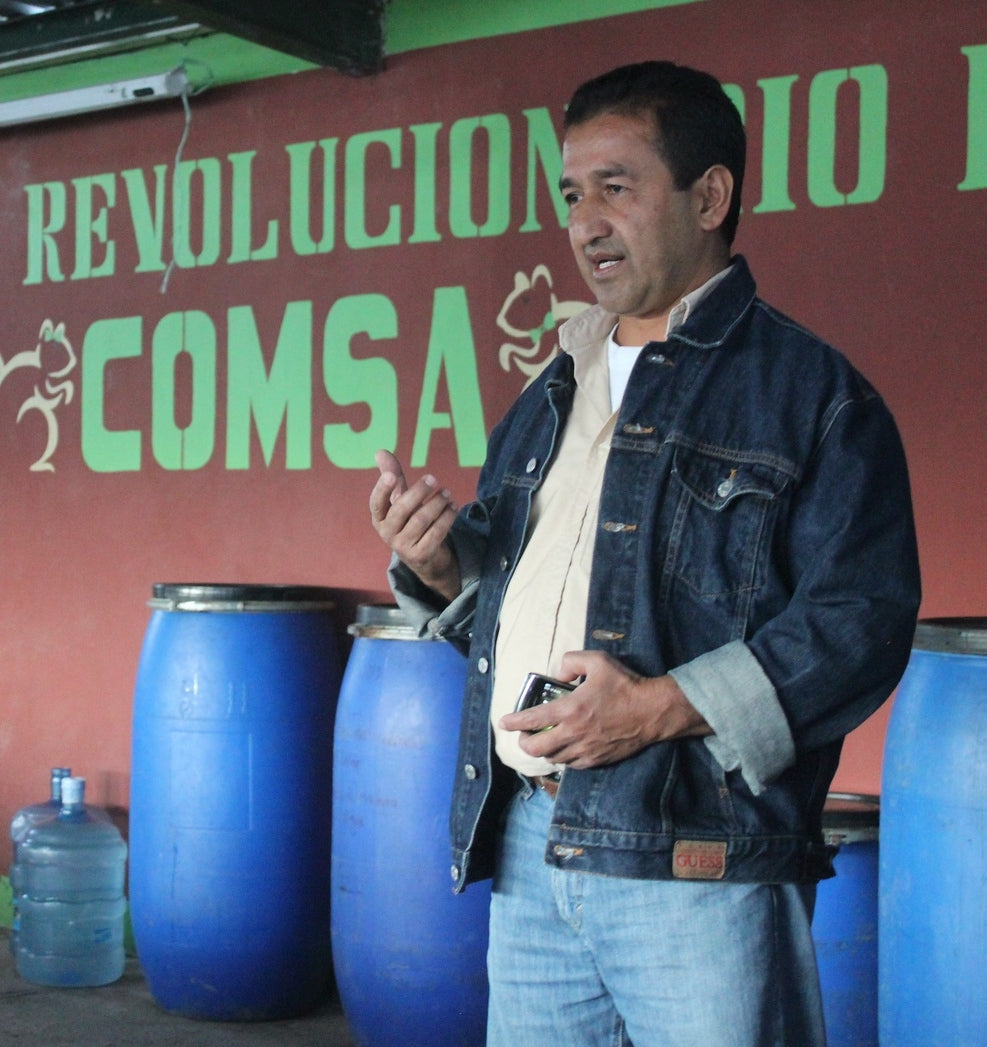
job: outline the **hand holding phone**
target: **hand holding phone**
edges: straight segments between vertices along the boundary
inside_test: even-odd
[[[567,683],[536,673],[528,673],[519,694],[514,711],[519,712],[532,707],[549,702],[574,690],[577,683]],[[539,731],[550,730],[553,724],[539,729]]]

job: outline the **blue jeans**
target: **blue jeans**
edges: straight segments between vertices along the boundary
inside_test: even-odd
[[[567,872],[544,864],[544,851],[553,802],[543,791],[526,788],[511,800],[491,900],[489,956],[490,1002],[487,1047],[630,1047],[667,1047],[708,1043],[731,1047],[824,1047],[825,1039],[813,941],[810,926],[815,887],[690,881],[648,881]]]

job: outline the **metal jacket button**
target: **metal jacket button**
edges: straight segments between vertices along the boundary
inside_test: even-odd
[[[719,497],[724,498],[730,494],[736,485],[736,481],[737,469],[732,469],[729,476],[723,479],[716,488],[716,492]]]

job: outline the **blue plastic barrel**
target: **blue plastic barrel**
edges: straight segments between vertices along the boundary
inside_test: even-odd
[[[881,1044],[892,1047],[980,1047],[987,1042],[987,763],[987,618],[922,620],[918,625],[909,664],[898,690],[887,732],[883,764],[881,848],[879,886],[879,1027]]]
[[[823,830],[826,843],[839,849],[834,858],[835,877],[819,882],[812,929],[818,963],[828,1047],[878,1047],[878,847],[880,805],[877,797],[848,793],[830,793],[823,812]]]
[[[342,680],[335,731],[332,872],[332,942],[338,992],[351,1031],[358,1047],[482,1047],[485,1041],[487,999],[486,956],[490,892],[488,883],[476,884],[460,895],[453,895],[448,825],[467,660],[445,641],[418,639],[395,607],[363,605],[350,632],[355,638]]]
[[[136,948],[153,997],[163,1009],[193,1018],[235,1021],[301,1016],[324,1000],[331,985],[330,905],[332,732],[340,675],[329,591],[311,587],[188,585],[155,585],[135,687],[130,825],[130,901]]]

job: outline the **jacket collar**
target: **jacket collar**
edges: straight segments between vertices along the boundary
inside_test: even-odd
[[[745,258],[737,254],[731,261],[731,269],[724,279],[690,315],[684,324],[670,335],[670,340],[678,340],[697,347],[711,349],[722,345],[756,299],[756,285]],[[566,353],[575,355],[608,336],[618,318],[598,305],[594,305],[565,322],[559,329],[559,344]]]

